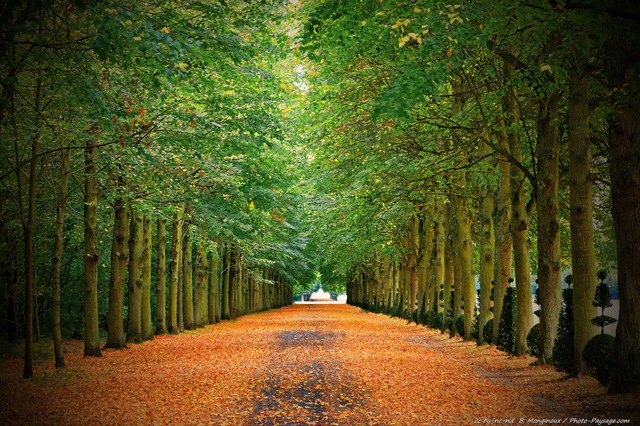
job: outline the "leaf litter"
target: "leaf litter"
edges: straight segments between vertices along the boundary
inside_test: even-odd
[[[442,334],[437,331],[379,314],[368,313],[347,305],[328,304],[324,305],[293,305],[277,310],[253,314],[176,336],[164,335],[124,350],[104,349],[102,358],[83,357],[78,350],[66,353],[67,368],[55,371],[52,360],[36,365],[34,379],[21,380],[22,361],[16,357],[0,363],[0,424],[54,424],[77,425],[112,424],[313,425],[458,425],[505,422],[583,419],[629,419],[632,424],[639,420],[638,394],[610,395],[592,378],[568,379],[549,366],[532,366],[533,357],[511,357],[492,346],[481,346]],[[79,346],[80,342],[67,342],[67,347]]]

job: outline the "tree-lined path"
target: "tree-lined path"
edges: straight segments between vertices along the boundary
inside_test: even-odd
[[[640,418],[631,398],[607,397],[595,379],[565,380],[550,367],[530,367],[532,357],[512,358],[490,346],[478,347],[472,343],[449,338],[439,332],[346,305],[294,305],[271,311],[249,315],[180,336],[162,336],[124,351],[106,350],[103,358],[83,357],[79,349],[67,355],[69,367],[64,374],[56,373],[51,363],[36,365],[36,379],[24,383],[14,372],[21,367],[18,361],[3,364],[0,374],[2,424],[297,424],[302,425],[405,424],[473,424],[476,420],[583,419]]]
[[[1,423],[71,423],[440,424],[524,420],[635,417],[632,398],[640,399],[640,12],[638,0],[208,0],[7,0],[0,2],[0,319]],[[320,288],[352,306],[289,306],[294,300]]]

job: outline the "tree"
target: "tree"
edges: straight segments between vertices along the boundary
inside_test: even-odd
[[[98,320],[98,264],[100,256],[98,248],[98,228],[97,224],[98,194],[96,172],[97,148],[95,142],[89,139],[86,143],[85,156],[84,199],[84,216],[85,220],[84,235],[84,316],[85,320],[84,341],[84,356],[102,356],[100,346]]]
[[[166,218],[160,217],[157,221],[157,279],[156,298],[157,302],[156,315],[156,323],[155,334],[157,335],[166,334],[168,331],[166,317],[166,255]]]
[[[640,313],[636,307],[640,301],[640,274],[638,261],[640,247],[640,221],[638,221],[640,205],[640,173],[638,149],[640,145],[640,135],[636,130],[640,120],[640,107],[638,89],[634,83],[640,74],[636,58],[640,49],[637,33],[631,29],[640,12],[636,3],[626,0],[614,1],[613,5],[619,14],[611,15],[608,28],[613,32],[606,44],[607,59],[606,64],[606,74],[614,108],[609,129],[609,141],[611,153],[610,169],[612,184],[612,213],[615,227],[618,267],[618,285],[620,297],[620,311],[615,343],[616,364],[611,389],[617,392],[626,392],[640,389]]]
[[[127,331],[126,342],[137,343],[142,342],[142,294],[144,282],[143,271],[145,261],[144,256],[144,218],[142,213],[132,207],[130,225],[129,252],[130,254],[128,266],[129,270],[128,281],[128,288]]]

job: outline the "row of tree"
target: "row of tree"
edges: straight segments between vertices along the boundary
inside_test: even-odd
[[[315,231],[330,243],[323,245],[324,269],[348,281],[349,301],[366,306],[396,307],[412,316],[424,309],[434,314],[452,305],[451,319],[464,315],[464,338],[470,339],[477,297],[475,276],[479,277],[479,340],[486,323],[493,317],[493,337],[497,338],[504,295],[511,276],[515,277],[517,311],[515,354],[528,353],[527,336],[533,324],[532,275],[538,275],[540,307],[540,363],[551,363],[561,307],[561,272],[573,271],[574,375],[586,373],[582,350],[598,330],[591,324],[597,267],[617,269],[620,300],[620,315],[616,335],[616,370],[611,386],[614,391],[633,391],[640,385],[640,311],[633,307],[640,303],[638,185],[639,70],[637,33],[633,29],[640,17],[639,5],[626,0],[601,2],[481,1],[474,3],[328,0],[311,4],[299,49],[307,55],[308,121],[317,124],[306,133],[314,142],[315,188],[320,194],[313,208],[319,213]]]
[[[56,365],[63,365],[61,341],[65,335],[85,338],[85,355],[100,355],[106,332],[106,346],[114,347],[151,338],[154,333],[176,332],[246,313],[291,303],[291,285],[315,278],[305,252],[308,240],[299,228],[293,142],[285,140],[286,121],[281,109],[287,98],[286,59],[287,38],[281,25],[287,7],[279,2],[148,1],[71,0],[67,1],[3,1],[0,11],[0,139],[1,164],[0,247],[0,323],[7,340],[25,339],[25,377],[32,376],[32,338],[52,332],[56,346]]]

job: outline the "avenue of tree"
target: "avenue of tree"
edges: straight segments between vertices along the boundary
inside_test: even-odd
[[[115,348],[290,303],[296,287],[312,285],[320,272],[326,291],[346,285],[349,302],[368,309],[400,312],[408,318],[442,312],[444,321],[464,317],[464,339],[471,339],[477,305],[478,343],[483,343],[483,329],[491,318],[496,341],[504,296],[513,278],[516,296],[515,355],[528,354],[527,336],[533,325],[533,277],[537,277],[540,305],[540,364],[552,363],[562,304],[562,273],[573,274],[574,377],[587,373],[581,351],[598,330],[592,323],[597,269],[616,270],[620,308],[615,340],[615,370],[610,388],[618,393],[640,389],[640,139],[640,41],[636,30],[640,9],[633,1],[475,1],[460,4],[428,0],[200,1],[195,0],[132,2],[92,0],[65,1],[8,1],[0,9],[0,148],[2,152],[0,226],[0,317],[4,339],[25,341],[24,377],[31,377],[33,337],[53,335],[56,366],[64,366],[62,336],[83,336],[85,356],[100,356],[102,346]]]

